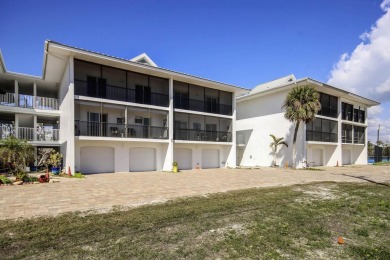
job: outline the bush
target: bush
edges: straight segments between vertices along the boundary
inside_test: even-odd
[[[73,176],[73,178],[85,178],[85,174],[84,176],[81,172],[78,171],[77,170]]]
[[[5,175],[0,175],[0,183],[5,184],[11,184],[12,182],[12,181],[8,179]]]

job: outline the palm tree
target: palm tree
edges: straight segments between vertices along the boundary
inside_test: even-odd
[[[285,145],[287,148],[288,146],[288,145],[283,139],[283,137],[277,138],[272,134],[270,134],[270,135],[273,140],[274,141],[270,143],[270,147],[272,151],[273,155],[273,166],[276,166],[276,154],[279,147]]]
[[[321,108],[321,105],[319,101],[319,94],[313,87],[307,86],[298,86],[289,91],[282,107],[285,111],[284,117],[291,122],[296,124],[295,127],[293,141],[293,167],[296,168],[296,140],[299,127],[301,123],[308,123],[314,120],[316,115]]]

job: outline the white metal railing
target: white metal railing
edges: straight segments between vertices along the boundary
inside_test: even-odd
[[[17,95],[13,93],[7,93],[5,94],[0,94],[0,105],[28,108],[33,108],[45,110],[59,110],[58,99],[46,97],[34,96],[22,94]]]
[[[34,140],[34,128],[22,127],[18,127],[18,129],[17,134],[19,139],[21,139],[25,140],[30,141]]]
[[[44,128],[41,130],[38,129],[36,132],[37,137],[36,140],[39,141],[58,141],[59,139],[59,129],[46,128]]]
[[[10,106],[14,106],[16,105],[15,100],[15,94],[11,93],[6,93],[4,94],[0,94],[0,105]]]
[[[15,130],[12,124],[1,124],[0,127],[0,139],[5,139],[9,137],[10,136],[15,136]]]
[[[59,136],[59,129],[47,128],[42,128],[41,130],[28,127],[18,127],[17,129],[10,124],[1,124],[0,127],[0,139],[5,139],[9,137],[10,136],[15,136],[19,139],[21,139],[29,141],[47,141],[45,142],[52,141],[58,141],[60,137]]]
[[[47,110],[58,110],[59,106],[58,105],[58,99],[45,97],[37,97],[39,96],[35,97],[35,108]]]

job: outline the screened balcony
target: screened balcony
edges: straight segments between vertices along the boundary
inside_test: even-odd
[[[128,102],[153,105],[167,107],[169,104],[169,83],[168,79],[160,78],[147,75],[119,69],[100,65],[79,60],[75,60],[75,95],[85,96]]]
[[[232,115],[232,93],[228,92],[204,87],[186,83],[177,81],[174,81],[174,107],[180,109],[191,110],[195,111],[226,115]]]
[[[164,111],[126,106],[108,104],[93,102],[77,101],[75,107],[75,136],[82,136],[110,137],[119,138],[135,138],[158,139],[168,139],[168,126],[167,128],[168,113]]]
[[[228,119],[206,116],[195,115],[182,113],[175,113],[174,118],[174,139],[177,140],[202,141],[215,142],[232,142],[231,124],[232,120]]]

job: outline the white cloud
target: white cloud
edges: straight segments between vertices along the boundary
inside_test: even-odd
[[[382,113],[384,109],[383,108],[380,104],[379,106],[371,107],[370,107],[368,111],[368,115],[371,117],[372,116],[377,116],[377,115]]]
[[[362,34],[361,39],[363,40],[354,50],[351,54],[346,53],[342,54],[339,60],[332,70],[328,83],[337,87],[343,88],[362,95],[381,101],[390,100],[390,11],[390,0],[384,0],[381,5],[382,10],[386,13],[378,19],[376,23],[369,32]]]
[[[381,3],[380,7],[381,5],[382,10],[386,11],[390,9],[390,0],[385,0]]]
[[[369,109],[368,132],[369,140],[376,142],[378,125],[381,125],[380,137],[381,141],[390,142],[390,118],[388,113],[390,106],[390,0],[384,0],[380,6],[384,13],[371,28],[369,32],[363,33],[359,38],[363,41],[350,53],[345,53],[341,55],[339,60],[332,69],[328,84],[341,88],[346,89],[354,93],[382,102],[382,106],[373,107]]]

